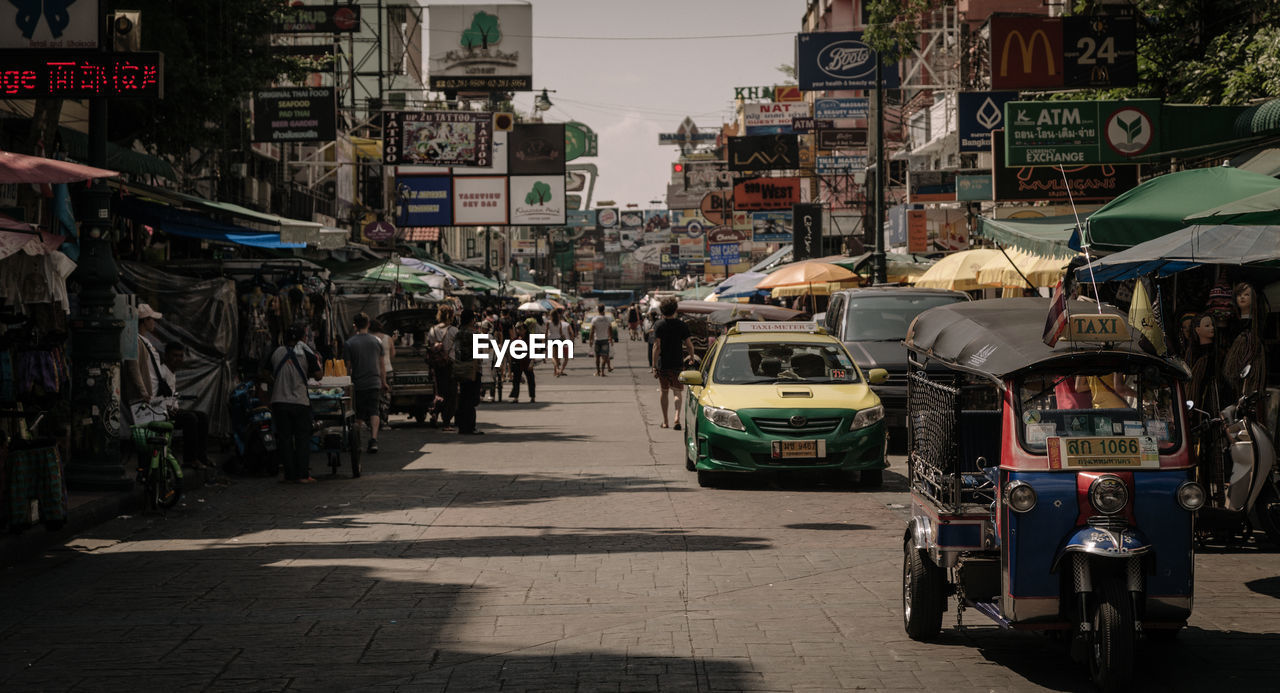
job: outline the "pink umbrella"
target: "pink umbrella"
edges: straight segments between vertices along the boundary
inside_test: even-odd
[[[83,165],[70,162],[8,152],[0,152],[0,183],[9,184],[47,184],[68,183],[100,178],[117,177],[118,172]]]

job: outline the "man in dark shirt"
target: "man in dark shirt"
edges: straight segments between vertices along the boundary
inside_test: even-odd
[[[344,347],[344,356],[354,391],[353,402],[356,418],[369,423],[370,433],[366,451],[372,453],[378,452],[377,439],[380,425],[379,408],[379,398],[382,391],[389,390],[381,342],[368,331],[370,323],[369,316],[362,312],[355,316],[353,323],[356,333],[347,340]]]
[[[663,419],[662,428],[668,428],[668,391],[673,393],[675,409],[674,430],[681,430],[680,418],[682,385],[679,381],[679,372],[684,366],[687,357],[691,361],[695,358],[689,327],[676,315],[678,303],[674,297],[669,297],[661,302],[661,310],[663,317],[654,327],[654,339],[652,355],[654,377],[659,380],[661,388],[660,400]]]

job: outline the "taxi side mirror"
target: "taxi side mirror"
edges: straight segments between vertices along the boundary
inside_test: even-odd
[[[696,370],[686,370],[679,373],[679,381],[683,384],[693,386],[703,386],[703,379],[701,373]]]
[[[880,368],[874,368],[867,372],[867,379],[869,384],[876,385],[881,384],[887,381],[889,375],[886,369]]]

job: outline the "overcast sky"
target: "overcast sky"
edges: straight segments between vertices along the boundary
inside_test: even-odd
[[[651,200],[663,200],[677,147],[657,145],[658,132],[673,132],[687,114],[703,129],[714,129],[733,116],[733,87],[774,85],[786,79],[775,67],[794,60],[794,38],[802,19],[806,0],[533,0],[533,84],[537,89],[548,88],[554,106],[544,117],[547,122],[581,121],[599,134],[599,157],[574,161],[596,163],[600,170],[594,200],[614,200],[620,207],[632,202],[648,208]],[[616,40],[646,37],[702,37],[746,34],[780,34],[742,38],[706,38],[694,40]],[[517,108],[527,115],[532,109],[532,93],[520,93],[516,99]],[[615,40],[575,40],[548,37],[610,38]]]

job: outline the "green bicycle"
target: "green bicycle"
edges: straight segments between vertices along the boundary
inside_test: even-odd
[[[183,473],[180,464],[170,451],[171,436],[174,426],[170,421],[153,421],[147,424],[132,427],[133,437],[139,460],[138,480],[143,486],[146,505],[149,510],[165,510],[174,507],[181,497]]]

